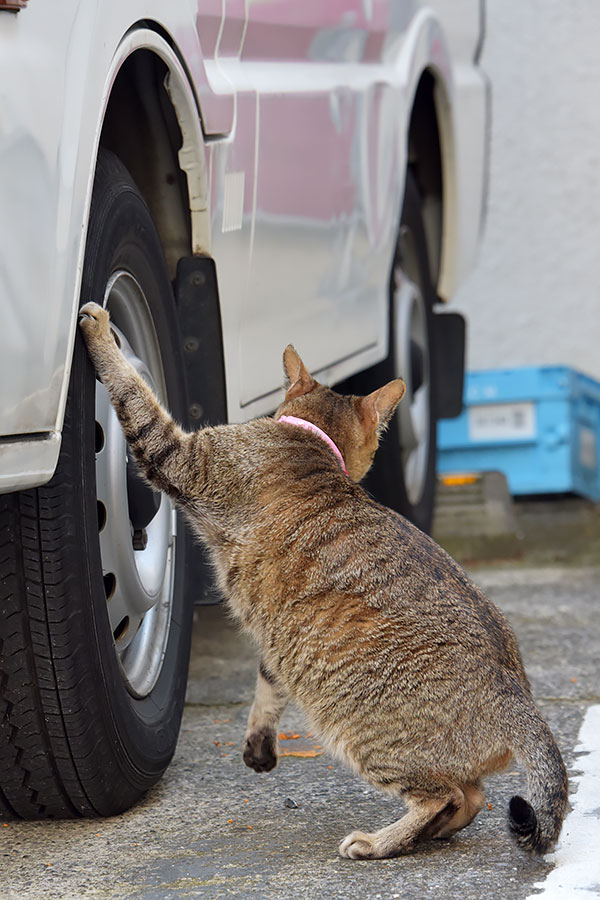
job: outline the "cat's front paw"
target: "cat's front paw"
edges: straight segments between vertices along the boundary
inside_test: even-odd
[[[89,330],[97,330],[98,328],[109,331],[109,314],[107,310],[95,302],[91,301],[82,306],[79,312],[80,324],[84,331]]]
[[[246,735],[243,752],[243,759],[245,764],[259,773],[271,771],[277,764],[277,741],[275,732],[271,730],[262,729]]]
[[[375,843],[374,836],[360,831],[354,831],[345,838],[339,846],[339,853],[341,857],[352,859],[372,859],[378,857]]]
[[[79,325],[82,330],[87,344],[89,348],[97,347],[108,340],[112,343],[113,337],[110,325],[110,319],[108,311],[95,302],[87,302],[79,311]]]

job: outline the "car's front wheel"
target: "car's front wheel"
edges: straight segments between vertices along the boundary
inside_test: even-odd
[[[103,386],[96,379],[80,338],[76,338],[59,465],[52,480],[41,488],[0,497],[0,811],[3,817],[29,818],[110,815],[127,809],[162,775],[174,752],[183,708],[188,665],[192,606],[183,594],[183,532],[170,500],[151,491],[139,478]],[[160,242],[143,198],[116,156],[100,150],[88,230],[81,299],[106,303],[120,335],[124,352],[180,421],[185,411],[185,392],[171,284]]]

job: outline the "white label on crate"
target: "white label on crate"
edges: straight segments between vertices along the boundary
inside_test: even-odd
[[[521,440],[534,438],[536,433],[536,422],[535,407],[533,402],[518,402],[513,403],[482,405],[474,405],[468,409],[469,438],[474,442],[487,441]]]
[[[596,436],[593,430],[585,426],[579,426],[579,460],[582,467],[595,472],[597,465],[597,453]]]

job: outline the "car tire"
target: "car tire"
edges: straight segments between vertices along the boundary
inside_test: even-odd
[[[189,655],[192,605],[183,594],[183,526],[166,497],[157,496],[141,481],[129,460],[121,431],[87,357],[80,334],[76,335],[59,462],[54,476],[46,486],[0,497],[0,812],[4,818],[54,818],[113,815],[127,809],[162,776],[175,750],[184,702]],[[101,148],[97,163],[82,280],[81,303],[92,299],[107,304],[131,361],[151,383],[179,421],[185,414],[185,390],[172,288],[161,245],[145,201],[118,158]]]
[[[342,388],[354,393],[366,394],[396,377],[402,377],[406,383],[406,393],[386,433],[383,437],[373,465],[364,482],[365,488],[379,501],[400,513],[428,533],[431,528],[435,496],[436,476],[436,359],[433,350],[433,306],[435,292],[432,284],[419,190],[413,171],[408,169],[405,193],[389,287],[389,354],[383,362],[348,380]]]

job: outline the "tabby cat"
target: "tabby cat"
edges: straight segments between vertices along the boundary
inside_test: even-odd
[[[258,643],[262,656],[243,749],[244,763],[261,773],[277,764],[277,725],[289,698],[297,702],[328,749],[373,785],[404,799],[408,810],[400,820],[371,834],[355,830],[340,843],[339,854],[354,859],[394,857],[411,851],[419,841],[450,836],[470,823],[485,804],[481,779],[504,768],[514,755],[527,767],[529,801],[515,795],[510,802],[508,823],[520,847],[544,854],[559,836],[567,801],[567,774],[553,736],[534,704],[514,634],[506,619],[435,542],[399,515],[378,504],[357,484],[370,468],[381,435],[403,395],[405,386],[399,378],[366,397],[341,396],[313,379],[291,345],[283,353],[287,392],[274,417],[186,433],[176,424],[120,352],[110,327],[108,312],[92,302],[81,309],[80,322],[95,369],[106,386],[128,442],[146,479],[178,504],[211,554],[218,582],[233,615]]]

